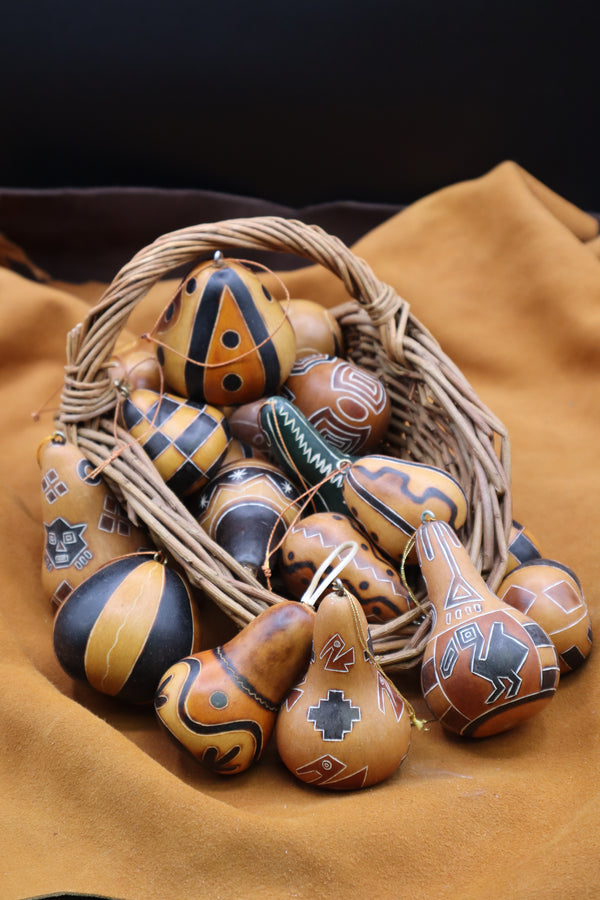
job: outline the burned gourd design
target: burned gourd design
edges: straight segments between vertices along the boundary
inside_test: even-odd
[[[160,722],[180,746],[190,752],[205,768],[223,775],[234,775],[246,770],[261,757],[273,730],[278,709],[284,697],[306,669],[309,661],[315,615],[311,607],[292,601],[283,601],[261,613],[224,645],[192,655],[177,662],[164,673],[155,700],[155,709]]]
[[[218,405],[241,404],[278,391],[294,363],[296,346],[293,329],[286,316],[284,307],[272,297],[255,274],[239,262],[216,259],[200,265],[183,281],[157,326],[156,335],[160,342],[157,353],[167,384],[175,393],[193,400]]]
[[[423,512],[428,509],[435,517],[448,523],[456,531],[464,524],[467,514],[467,501],[463,490],[454,478],[439,468],[421,463],[406,461],[383,455],[368,455],[353,462],[344,472],[342,493],[350,513],[384,554],[396,561],[401,561],[408,543],[420,523]],[[407,558],[409,562],[416,562],[416,554],[413,550]]]
[[[38,452],[38,461],[41,472],[42,517],[45,534],[45,543],[42,567],[42,585],[53,605],[59,606],[76,586],[82,583],[88,576],[115,557],[151,548],[151,541],[145,532],[131,523],[117,498],[78,447],[66,441],[62,434],[58,433],[41,443]]]
[[[505,575],[521,564],[542,558],[542,554],[538,542],[528,529],[513,519],[508,538],[507,558]]]
[[[425,648],[421,669],[421,685],[427,705],[445,728],[462,736],[483,737],[509,729],[542,710],[554,696],[559,680],[558,660],[553,644],[546,633],[534,620],[506,604],[490,592],[452,527],[443,521],[425,520],[417,530],[416,539],[420,566],[434,610],[434,622],[429,640]]]
[[[316,511],[335,511],[347,514],[347,508],[342,494],[343,474],[343,465],[349,463],[353,458],[333,447],[308,421],[306,417],[292,402],[282,397],[276,396],[267,399],[260,408],[259,419],[272,458],[291,479],[299,482],[304,491],[325,481],[313,495],[312,505]]]
[[[199,616],[185,580],[162,561],[147,554],[138,554],[110,562],[88,578],[73,591],[56,612],[53,631],[54,650],[61,666],[73,679],[85,681],[98,691],[134,704],[152,704],[157,686],[165,670],[183,656],[197,650],[200,645],[201,629]]]
[[[154,464],[168,487],[180,498],[204,486],[216,472],[227,451],[231,437],[228,423],[224,415],[217,409],[206,404],[197,404],[167,393],[162,394],[149,390],[139,389],[124,398],[122,405],[122,416],[126,427],[133,437],[137,439]]]
[[[267,554],[283,536],[287,527],[300,512],[298,504],[294,502],[298,495],[296,488],[277,467],[265,461],[245,459],[220,468],[218,473],[203,490],[193,496],[189,506],[191,512],[213,540],[242,565],[246,566],[256,575],[267,561]],[[272,556],[271,565],[276,560]]]
[[[296,361],[280,392],[302,412],[313,427],[332,445],[342,452],[354,455],[371,451],[382,441],[388,428],[391,412],[391,402],[383,383],[365,369],[349,361],[334,356],[312,355]]]
[[[560,669],[563,674],[575,669],[583,664],[591,652],[593,639],[591,618],[578,577],[571,569],[555,561],[539,558],[522,564],[511,571],[500,584],[497,592],[500,599],[532,618],[541,626],[551,639],[557,651]]]
[[[377,665],[368,645],[366,619],[358,601],[345,591],[334,591],[327,594],[320,603],[315,617],[313,655],[305,677],[290,691],[278,714],[276,728],[277,748],[284,764],[300,780],[319,788],[334,790],[358,789],[378,783],[391,776],[406,757],[410,743],[411,722],[408,707],[399,692]]]
[[[358,599],[369,622],[384,622],[401,615],[409,609],[410,603],[409,594],[397,572],[349,517],[339,513],[324,512],[308,515],[290,526],[282,543],[279,570],[287,590],[296,598],[301,598],[319,567],[335,548],[348,541],[357,542],[358,552],[340,573],[339,577],[345,587]]]

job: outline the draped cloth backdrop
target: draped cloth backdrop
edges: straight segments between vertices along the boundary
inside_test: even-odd
[[[343,794],[321,792],[295,781],[279,760],[272,744],[256,767],[233,779],[214,777],[181,752],[160,731],[151,710],[133,710],[70,680],[59,667],[52,650],[52,611],[40,585],[43,533],[36,448],[53,427],[51,412],[31,417],[61,384],[66,335],[105,287],[94,273],[70,281],[53,272],[50,258],[39,271],[21,230],[18,241],[6,222],[0,248],[1,469],[2,587],[0,594],[0,897],[10,900],[68,891],[132,900],[195,897],[243,898],[350,897],[573,898],[598,896],[600,889],[599,819],[600,813],[600,655],[594,650],[584,667],[562,678],[555,699],[541,714],[513,731],[474,742],[451,737],[436,723],[413,733],[408,758],[392,778],[375,788]],[[352,245],[381,279],[395,287],[508,429],[512,442],[513,512],[536,536],[544,555],[572,567],[581,580],[593,621],[600,616],[600,245],[597,218],[577,208],[509,161],[480,178],[446,188],[386,217]],[[283,272],[291,295],[316,298],[330,306],[346,299],[340,282],[312,264]],[[171,280],[157,285],[129,322],[132,331],[145,331],[174,288]],[[414,673],[396,676],[397,683],[422,716],[426,711]],[[206,644],[230,634],[229,624],[215,611],[207,613]]]

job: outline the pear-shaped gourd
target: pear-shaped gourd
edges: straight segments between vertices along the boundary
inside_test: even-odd
[[[434,624],[424,652],[421,670],[421,685],[427,705],[445,728],[461,735],[482,737],[509,729],[542,710],[554,696],[559,678],[558,662],[554,646],[546,633],[534,620],[503,602],[490,592],[453,529],[446,522],[426,519],[415,533],[420,566],[434,610]]]
[[[294,333],[283,306],[271,296],[258,277],[244,265],[235,261],[225,261],[218,254],[214,260],[199,265],[184,280],[166,309],[157,327],[157,338],[161,341],[157,353],[167,384],[177,394],[195,400],[217,405],[240,404],[276,392],[287,376],[295,359],[296,346]]]
[[[350,361],[334,356],[315,354],[296,361],[289,375],[281,389],[281,393],[297,407],[324,438],[341,452],[354,455],[374,450],[384,437],[388,427],[391,413],[391,402],[383,383],[364,368]]]
[[[285,534],[286,528],[300,514],[300,507],[295,501],[298,496],[296,488],[277,467],[266,461],[251,459],[244,459],[221,466],[217,474],[202,491],[194,495],[189,504],[189,509],[211,538],[242,565],[250,569],[256,576],[264,564],[275,564],[275,556],[269,558],[269,553]]]
[[[45,544],[42,568],[42,582],[44,590],[54,605],[60,606],[70,592],[103,565],[116,557],[151,548],[151,542],[145,532],[131,523],[117,498],[98,473],[94,474],[95,468],[80,449],[66,440],[62,433],[58,432],[42,442],[38,450],[38,461],[41,472],[41,495],[42,517],[45,533]]]
[[[207,404],[197,404],[171,394],[139,389],[124,397],[121,413],[124,423],[131,435],[139,441],[168,487],[178,496],[182,497],[204,486],[216,472],[227,450],[231,437],[227,420],[221,411]]]
[[[514,568],[501,583],[497,592],[500,599],[534,619],[544,630],[553,642],[557,652],[560,669],[563,674],[579,667],[589,656],[592,646],[592,622],[579,579],[571,569],[555,561],[538,557]]]
[[[53,635],[55,653],[63,669],[73,678],[86,681],[98,691],[134,704],[151,704],[160,679],[166,668],[186,654],[197,650],[200,646],[201,628],[199,617],[188,586],[181,576],[166,565],[165,561],[147,554],[136,554],[109,562],[79,585],[61,605],[55,617]]]
[[[356,542],[358,550],[339,575],[343,584],[360,602],[369,622],[385,622],[404,613],[409,609],[409,595],[398,573],[350,518],[340,513],[322,512],[309,515],[292,524],[288,529],[281,547],[280,573],[287,590],[293,596],[300,599],[311,582],[318,568],[335,549],[346,542]],[[329,574],[327,569],[323,574]]]
[[[355,461],[345,470],[342,491],[344,499],[351,514],[378,547],[390,558],[399,562],[403,559],[405,548],[420,523],[422,514],[428,509],[436,518],[448,522],[456,531],[465,523],[467,512],[467,500],[459,483],[445,471],[430,465],[398,459],[390,456],[371,454]],[[407,557],[411,563],[416,560],[414,552]]]
[[[179,661],[166,671],[157,692],[155,706],[158,719],[177,742],[194,756],[204,767],[222,775],[233,775],[244,771],[261,757],[273,729],[278,708],[286,694],[306,669],[309,660],[315,614],[310,606],[291,601],[283,601],[264,611],[224,645],[192,655]]]
[[[377,783],[391,776],[402,762],[409,750],[411,725],[408,708],[399,692],[378,666],[368,646],[367,621],[358,601],[348,592],[335,590],[325,595],[318,608],[314,625],[313,656],[305,677],[291,690],[277,717],[276,738],[278,751],[285,765],[299,780],[321,788],[336,790],[358,789]]]
[[[339,356],[343,356],[343,337],[341,328],[337,320],[330,310],[313,300],[302,298],[291,298],[286,305],[288,316],[294,330],[296,341],[296,359],[317,353]]]

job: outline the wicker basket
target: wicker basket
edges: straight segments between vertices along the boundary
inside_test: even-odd
[[[493,591],[501,579],[507,555],[507,539],[512,519],[510,491],[510,447],[506,429],[481,402],[460,371],[442,351],[434,338],[409,311],[409,305],[389,286],[379,281],[365,262],[354,255],[344,243],[315,226],[275,217],[257,217],[200,225],[165,234],[138,253],[124,266],[85,320],[68,334],[64,385],[56,424],[95,464],[105,463],[104,477],[125,504],[130,518],[144,522],[157,544],[183,567],[191,582],[212,598],[239,627],[249,622],[264,608],[283,599],[270,591],[211,540],[165,484],[144,451],[113,424],[117,396],[108,366],[116,341],[133,308],[156,282],[183,264],[194,262],[219,250],[245,249],[291,253],[323,266],[342,280],[350,300],[333,310],[342,327],[349,358],[383,379],[393,403],[385,453],[442,467],[460,481],[469,502],[469,515],[461,534],[472,559]],[[422,606],[383,625],[371,626],[375,652],[381,665],[389,671],[419,664],[430,628],[427,597],[422,596]],[[120,441],[131,445],[114,455]]]

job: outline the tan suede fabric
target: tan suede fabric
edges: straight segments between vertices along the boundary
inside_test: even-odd
[[[337,796],[299,784],[283,767],[272,744],[258,765],[232,780],[209,775],[168,741],[149,710],[132,710],[71,681],[61,670],[51,650],[52,610],[39,585],[43,531],[40,519],[37,445],[52,429],[52,414],[30,417],[61,384],[66,331],[80,320],[103,286],[37,283],[0,267],[2,474],[0,513],[3,553],[0,607],[0,898],[15,900],[51,892],[78,891],[131,900],[198,898],[426,898],[570,900],[600,896],[600,657],[595,650],[581,669],[564,677],[549,708],[516,730],[478,742],[451,737],[435,722],[426,733],[414,730],[408,759],[390,780],[372,789]],[[383,280],[394,285],[510,431],[513,453],[514,514],[536,535],[544,554],[573,568],[581,580],[594,621],[600,614],[600,269],[596,221],[509,162],[479,179],[451,187],[421,200],[364,236],[354,248]],[[344,289],[324,271],[311,266],[285,275],[292,295],[314,297],[329,305],[344,299]],[[161,284],[130,322],[131,331],[141,331],[167,298],[170,285]],[[420,714],[426,713],[415,673],[395,679]],[[230,630],[219,614],[209,614],[205,642],[211,643]]]

